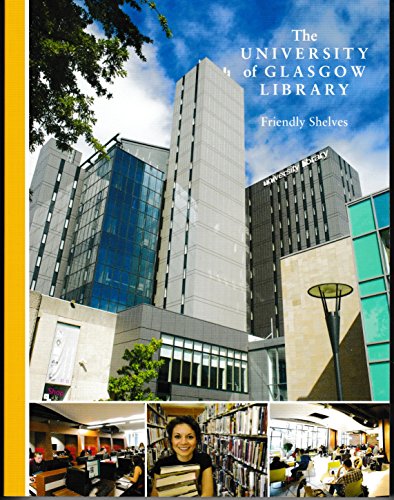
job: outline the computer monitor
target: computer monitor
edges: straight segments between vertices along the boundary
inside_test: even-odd
[[[80,465],[84,464],[88,462],[88,458],[89,458],[88,456],[84,456],[82,457],[77,457],[77,459],[76,460],[78,465]]]
[[[129,458],[123,458],[119,457],[118,460],[118,467],[119,473],[124,474],[129,474],[133,466],[133,463],[131,459]]]
[[[100,476],[100,461],[98,460],[90,460],[86,462],[86,470],[88,474],[89,479],[93,479]]]
[[[109,462],[103,461],[101,462],[100,463],[100,478],[102,479],[106,479],[115,481],[116,480],[116,476],[117,468],[115,463],[108,461]]]
[[[115,463],[117,467],[118,465],[118,456],[116,455],[112,455],[110,458],[111,462]]]
[[[66,480],[66,488],[75,492],[83,496],[88,496],[91,488],[91,481],[88,476],[86,471],[82,469],[75,467],[71,467],[67,469]]]

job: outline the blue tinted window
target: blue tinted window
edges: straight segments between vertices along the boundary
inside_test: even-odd
[[[378,225],[379,228],[387,226],[390,224],[390,218],[389,214],[390,206],[389,208],[390,203],[390,199],[389,192],[387,192],[376,196],[373,198]]]
[[[378,363],[370,365],[370,374],[371,378],[372,392],[373,400],[382,401],[389,401],[390,397],[390,367],[388,362],[386,363]]]
[[[390,319],[388,301],[386,294],[383,294],[362,299],[361,304],[363,316],[363,322],[365,339],[367,343],[386,341],[390,339]]]
[[[369,198],[353,205],[349,206],[349,211],[351,230],[352,236],[356,236],[375,230],[375,226],[371,202]]]

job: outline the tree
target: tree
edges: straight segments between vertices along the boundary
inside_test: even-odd
[[[159,369],[163,365],[164,361],[153,360],[153,356],[160,347],[163,341],[153,338],[148,345],[142,344],[136,344],[132,350],[126,349],[122,358],[129,363],[116,371],[121,377],[109,377],[108,391],[110,396],[110,400],[122,401],[149,400],[154,400],[158,399],[149,389],[142,386],[157,378]]]
[[[92,107],[94,98],[82,92],[78,85],[78,78],[82,77],[91,87],[97,96],[112,97],[105,85],[112,83],[117,76],[126,77],[124,66],[129,57],[128,49],[132,48],[141,60],[146,60],[142,52],[143,43],[150,44],[153,40],[142,34],[126,11],[142,11],[142,6],[146,6],[155,12],[167,37],[172,36],[165,17],[158,10],[154,1],[146,0],[30,0],[29,39],[29,62],[30,94],[29,127],[30,132],[29,143],[31,152],[44,142],[46,134],[55,136],[59,149],[66,150],[83,135],[87,143],[98,151],[104,152],[104,148],[93,134],[93,126],[96,122]],[[102,28],[105,37],[100,38],[85,30],[95,22]]]

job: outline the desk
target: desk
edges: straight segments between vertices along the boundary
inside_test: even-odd
[[[82,496],[77,493],[73,491],[66,488],[64,488],[53,492],[54,497],[55,496]]]

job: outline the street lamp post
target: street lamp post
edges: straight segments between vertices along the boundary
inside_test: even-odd
[[[327,283],[316,285],[308,289],[308,294],[313,297],[321,299],[323,307],[333,353],[337,393],[338,401],[343,401],[343,393],[340,368],[339,353],[340,325],[340,314],[341,298],[350,294],[353,292],[353,288],[349,285],[338,283]],[[335,308],[333,311],[329,311],[327,305],[327,299],[335,299]]]

